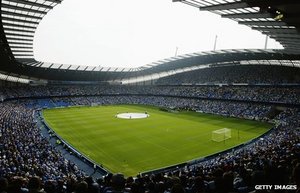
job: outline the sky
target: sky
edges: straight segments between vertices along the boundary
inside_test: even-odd
[[[178,55],[204,51],[213,51],[215,38],[218,35],[216,49],[242,49],[246,48],[263,49],[265,44],[265,35],[246,26],[240,25],[236,22],[229,19],[221,18],[221,16],[192,7],[178,2],[174,3],[170,0],[65,0],[46,15],[37,28],[34,40],[34,55],[37,60],[45,62],[68,64],[96,66],[111,67],[124,67],[129,68],[142,66],[163,59],[175,56],[176,50]],[[269,38],[268,43],[268,48],[281,48],[280,44]]]

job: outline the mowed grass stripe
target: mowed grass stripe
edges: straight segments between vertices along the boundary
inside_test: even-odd
[[[195,159],[201,157],[213,154],[238,145],[257,137],[270,129],[272,125],[259,122],[218,116],[193,112],[186,112],[174,113],[164,112],[153,106],[135,105],[113,105],[109,106],[61,108],[44,110],[43,114],[46,121],[49,126],[76,149],[103,166],[112,172],[121,172],[128,176],[135,175],[141,172],[169,166]],[[228,128],[232,129],[232,138],[223,142],[216,143],[211,140],[211,132],[222,128]],[[151,116],[146,119],[133,119],[129,120],[119,119],[114,116],[119,112],[148,112]]]

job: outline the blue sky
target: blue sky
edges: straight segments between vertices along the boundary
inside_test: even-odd
[[[248,27],[240,25],[231,20],[222,18],[218,15],[208,12],[199,10],[181,3],[174,3],[170,0],[85,0],[84,2],[79,0],[64,0],[61,4],[56,7],[45,16],[37,29],[34,41],[34,53],[37,60],[48,62],[68,64],[117,67],[136,67],[148,64],[155,61],[174,56],[178,46],[178,54],[184,54],[203,51],[208,51],[213,49],[215,36],[218,35],[217,49],[264,48],[265,36],[258,32],[252,30]],[[273,40],[269,39],[268,48],[281,48],[281,46]]]

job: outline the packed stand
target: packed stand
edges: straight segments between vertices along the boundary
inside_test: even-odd
[[[241,66],[226,66],[209,68],[203,69],[187,72],[182,73],[159,79],[156,84],[163,85],[170,85],[193,84],[208,84],[206,83],[214,84],[225,83],[229,84],[236,83],[259,84],[285,84],[294,83],[299,84],[300,80],[299,73],[300,75],[300,68],[279,66],[253,65],[245,65]]]
[[[102,178],[95,180],[90,177],[84,177],[76,175],[70,175],[72,172],[66,169],[65,165],[58,161],[66,170],[59,169],[53,170],[41,170],[49,172],[58,172],[43,178],[42,172],[37,172],[41,161],[37,159],[43,160],[47,167],[55,165],[50,159],[44,160],[43,151],[47,150],[53,152],[54,150],[38,140],[40,134],[27,134],[26,137],[35,139],[30,144],[42,144],[36,147],[28,146],[35,149],[31,151],[24,148],[27,141],[19,143],[23,139],[17,138],[13,138],[13,140],[8,140],[3,144],[10,144],[11,146],[7,149],[22,150],[15,154],[6,154],[4,160],[8,157],[12,157],[8,162],[2,161],[1,166],[6,163],[6,167],[2,167],[2,171],[0,181],[0,193],[32,192],[55,193],[124,193],[225,193],[243,193],[254,192],[255,185],[261,184],[280,185],[291,185],[290,188],[300,188],[300,164],[299,160],[300,152],[300,143],[299,139],[300,133],[300,113],[299,109],[293,109],[289,108],[279,114],[275,119],[281,122],[274,131],[259,140],[244,147],[209,160],[198,163],[191,163],[183,168],[179,168],[171,171],[145,175],[138,175],[136,178],[130,177],[125,178],[122,174],[109,174]],[[12,126],[16,124],[13,134],[6,129],[7,135],[3,136],[3,131],[0,136],[7,138],[16,137],[16,130],[19,136],[23,136],[20,128],[28,127],[33,128],[31,114],[21,104],[7,104],[0,109],[5,109],[3,114],[6,119],[8,116],[21,117],[28,121],[21,124],[17,121],[12,124],[6,124]],[[30,155],[30,161],[24,162],[22,156]],[[296,192],[296,190],[276,191],[271,190],[267,192]],[[3,176],[3,168],[12,171]],[[11,109],[17,109],[17,113],[12,114]],[[31,163],[35,164],[34,169],[30,169]],[[48,157],[56,153],[46,153]],[[2,148],[1,157],[3,158],[4,154]],[[0,126],[5,127],[2,120]],[[15,147],[11,144],[16,144]],[[26,154],[22,153],[24,150]]]
[[[300,86],[283,87],[263,86],[115,86],[107,86],[103,85],[85,86],[72,86],[30,86],[6,88],[1,89],[0,94],[3,99],[31,97],[42,97],[79,96],[83,96],[81,97],[90,96],[115,95],[156,95],[167,96],[190,97],[205,99],[212,99],[233,100],[244,101],[267,102],[295,104],[300,104]]]
[[[42,136],[40,130],[35,122],[33,113],[34,113],[33,109],[27,108],[24,105],[17,102],[6,102],[0,104],[0,145],[0,176],[9,177],[17,175],[18,176],[26,177],[38,175],[44,180],[55,180],[62,179],[68,176],[80,176],[82,174],[78,168],[67,160],[62,157],[59,152],[55,150],[55,148],[51,146],[47,139]]]

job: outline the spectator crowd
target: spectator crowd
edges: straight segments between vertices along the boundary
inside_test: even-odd
[[[238,65],[236,66],[228,66],[214,67],[186,72],[162,78],[158,80],[157,84],[164,85],[169,85],[192,84],[209,84],[213,83],[217,84],[222,83],[226,83],[230,84],[235,83],[258,84],[270,84],[274,85],[281,84],[300,83],[300,78],[299,76],[300,72],[300,68],[288,67],[284,66],[250,65]]]
[[[112,95],[159,95],[166,96],[189,97],[204,99],[236,100],[241,101],[268,102],[295,104],[300,104],[300,87],[298,86],[283,87],[273,86],[213,86],[206,85],[199,86],[193,85],[187,86],[149,86],[145,85],[135,86],[123,86],[113,85],[109,86],[105,85],[81,86],[68,85],[66,86],[34,86],[36,87],[29,86],[5,88],[0,90],[0,97],[2,100],[9,99],[29,97],[44,97],[55,96],[59,97],[64,96],[89,96]]]

